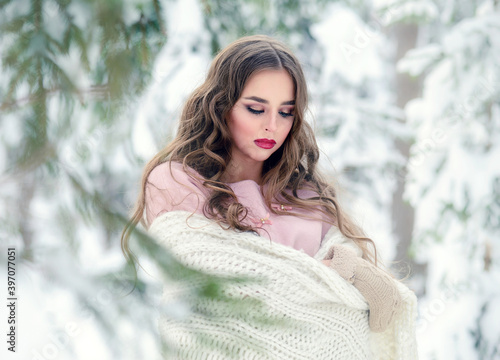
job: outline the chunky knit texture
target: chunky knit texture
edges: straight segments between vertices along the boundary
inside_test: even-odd
[[[417,359],[415,336],[416,296],[400,282],[394,282],[401,296],[401,310],[383,332],[376,333],[370,330],[368,316],[369,306],[359,291],[335,271],[321,263],[333,245],[342,245],[357,249],[354,243],[345,237],[334,227],[327,233],[320,249],[314,258],[302,252],[253,234],[223,230],[220,226],[200,215],[179,211],[173,211],[161,215],[155,219],[149,230],[153,236],[187,266],[212,274],[224,276],[243,276],[257,279],[261,282],[235,283],[224,288],[225,294],[241,300],[248,305],[245,311],[237,311],[222,301],[206,301],[199,303],[196,311],[183,316],[172,314],[172,310],[161,313],[159,323],[160,335],[171,351],[164,355],[166,359],[274,359],[299,360],[353,359],[388,360]],[[184,287],[166,283],[162,300],[166,308],[182,300]],[[270,321],[256,324],[255,319],[264,317]],[[260,300],[260,305],[249,299]]]
[[[342,245],[335,245],[330,248],[327,259],[331,259],[330,266],[340,274],[343,278],[351,283],[358,289],[369,304],[369,322],[371,331],[382,332],[390,325],[394,318],[401,309],[402,302],[400,294],[394,281],[388,274],[359,257],[352,249]]]

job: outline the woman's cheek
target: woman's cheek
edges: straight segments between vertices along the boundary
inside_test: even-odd
[[[281,139],[279,140],[283,143],[287,137],[290,132],[292,128],[292,125],[294,124],[287,124],[286,127],[285,131],[284,131]]]

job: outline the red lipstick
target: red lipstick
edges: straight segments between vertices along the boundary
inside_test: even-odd
[[[254,141],[255,144],[260,147],[266,149],[270,149],[274,147],[276,143],[274,140],[270,139],[258,139]]]

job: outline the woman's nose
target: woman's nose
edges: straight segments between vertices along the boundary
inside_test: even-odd
[[[265,126],[266,131],[272,132],[276,131],[277,127],[277,115],[275,114],[271,114],[267,117],[266,121]]]

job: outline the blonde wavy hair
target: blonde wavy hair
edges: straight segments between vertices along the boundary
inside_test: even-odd
[[[341,233],[355,242],[363,252],[363,258],[377,265],[377,257],[375,245],[341,208],[333,185],[326,182],[317,170],[319,151],[312,128],[304,119],[308,98],[306,81],[299,61],[288,48],[274,38],[262,35],[256,35],[241,38],[223,49],[214,59],[208,72],[205,82],[190,95],[183,109],[175,139],[150,160],[146,165],[142,176],[141,189],[130,220],[122,234],[122,249],[126,257],[131,259],[132,255],[129,248],[129,237],[139,222],[147,228],[144,217],[145,207],[145,194],[148,176],[155,167],[167,161],[181,162],[186,170],[190,167],[203,177],[197,179],[209,192],[203,210],[205,216],[216,221],[225,228],[242,231],[256,231],[253,227],[243,223],[248,211],[238,200],[232,189],[220,180],[231,159],[231,138],[227,122],[229,112],[240,97],[247,81],[254,74],[262,70],[286,70],[293,80],[295,91],[294,121],[291,130],[282,146],[263,163],[262,183],[268,185],[263,192],[266,205],[273,213],[291,216],[302,216],[289,211],[274,210],[271,206],[272,199],[278,199],[282,203],[326,217],[328,222],[338,227]],[[296,194],[299,189],[313,189],[319,196],[303,199]]]

